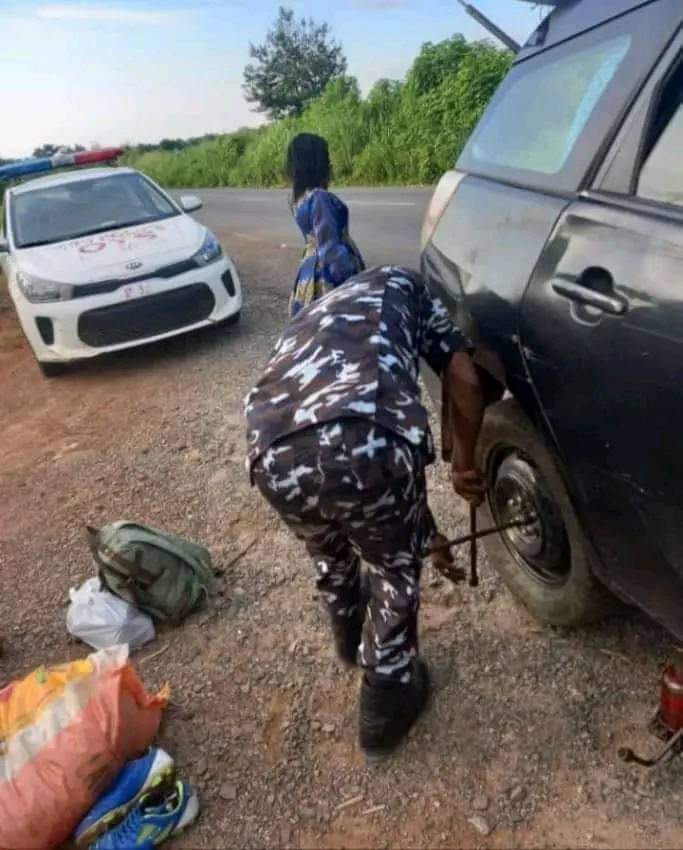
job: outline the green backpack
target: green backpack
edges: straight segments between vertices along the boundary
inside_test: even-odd
[[[121,521],[97,529],[87,526],[88,541],[99,571],[100,579],[103,587],[148,613],[157,620],[178,624],[210,593],[214,576],[209,552],[203,547],[174,535],[141,524]]]

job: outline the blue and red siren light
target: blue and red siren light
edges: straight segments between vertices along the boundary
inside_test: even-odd
[[[64,167],[88,165],[103,162],[108,162],[116,159],[124,152],[124,148],[107,148],[98,150],[69,153],[58,153],[50,157],[36,159],[24,160],[0,167],[0,181],[46,172]]]

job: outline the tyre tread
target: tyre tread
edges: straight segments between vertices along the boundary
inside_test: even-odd
[[[487,469],[490,452],[503,441],[521,450],[533,460],[555,500],[563,518],[571,552],[571,567],[569,577],[563,585],[556,587],[544,584],[519,567],[509,553],[500,534],[484,540],[485,549],[493,565],[511,591],[537,619],[547,624],[559,626],[576,626],[600,620],[617,607],[616,599],[596,579],[590,566],[589,547],[556,460],[543,439],[515,399],[506,399],[488,408],[480,437],[478,449],[478,461],[482,469]],[[494,523],[490,508],[487,503],[483,509],[489,522]]]

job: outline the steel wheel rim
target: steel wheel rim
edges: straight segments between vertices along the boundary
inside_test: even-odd
[[[500,535],[513,560],[536,581],[548,587],[560,587],[567,582],[571,569],[571,552],[561,512],[533,460],[514,446],[502,446],[495,452],[489,475],[489,505],[496,524],[502,524],[523,516],[529,518],[529,524],[523,527],[504,531]]]

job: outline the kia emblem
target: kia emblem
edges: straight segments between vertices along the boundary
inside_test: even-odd
[[[143,263],[138,260],[134,260],[126,264],[126,269],[133,271],[138,269],[142,267]]]

